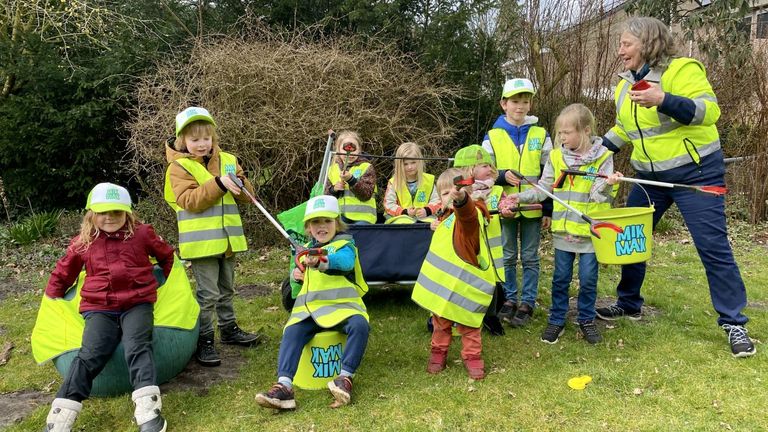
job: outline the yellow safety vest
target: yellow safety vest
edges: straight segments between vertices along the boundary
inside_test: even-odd
[[[574,208],[585,214],[599,210],[611,209],[611,202],[599,203],[591,202],[589,196],[596,177],[592,176],[568,176],[561,188],[553,188],[553,194],[567,203]],[[553,212],[551,228],[552,232],[565,232],[577,236],[590,237],[590,225],[580,217],[555,200],[553,200]],[[569,168],[564,161],[561,149],[555,149],[550,154],[550,159],[554,172],[554,178],[558,179],[562,171]],[[603,162],[613,154],[606,151],[601,157],[589,164],[580,167],[579,171],[597,173]],[[615,186],[612,193],[614,197],[617,190]]]
[[[423,208],[427,206],[433,190],[434,184],[434,175],[423,173],[415,194],[412,196],[406,184],[396,190],[397,197],[400,207],[407,209],[408,208]],[[389,179],[389,182],[394,185],[394,177]]]
[[[518,152],[517,148],[508,133],[503,129],[499,128],[491,129],[488,134],[495,157],[497,170],[514,169],[518,171],[530,181],[537,182],[541,174],[541,153],[546,140],[546,131],[543,127],[533,126],[529,130],[525,142],[522,147],[522,152]],[[514,193],[520,193],[533,187],[522,180],[517,188],[505,185],[504,190],[507,194]],[[517,217],[522,216],[528,218],[539,218],[543,216],[541,210],[521,211]]]
[[[691,163],[699,164],[702,157],[715,152],[721,148],[716,122],[720,116],[720,109],[717,103],[717,99],[706,77],[704,66],[696,60],[689,58],[675,58],[665,70],[651,70],[644,79],[660,85],[662,91],[692,99],[696,106],[696,111],[690,125],[685,125],[662,113],[658,112],[657,107],[644,108],[630,101],[628,93],[634,81],[631,73],[621,74],[622,79],[615,89],[616,124],[605,136],[619,148],[631,141],[633,148],[631,159],[631,164],[635,170],[645,172],[668,170]],[[702,78],[698,79],[680,75],[680,69],[689,64],[694,64],[701,68]]]
[[[348,184],[345,183],[344,194],[340,201],[341,212],[347,218],[354,221],[363,221],[371,223],[376,223],[377,217],[375,197],[376,189],[374,187],[374,193],[369,200],[365,201],[359,200],[350,189]],[[333,163],[328,172],[328,177],[331,184],[335,184],[341,181],[341,169],[338,164]],[[370,163],[365,162],[350,168],[349,169],[353,177],[359,179],[367,170],[370,166]]]
[[[369,320],[366,307],[361,298],[368,290],[357,255],[357,249],[346,239],[333,241],[322,247],[330,254],[349,244],[355,251],[354,281],[350,281],[346,276],[328,274],[307,266],[302,287],[297,296],[289,318],[285,328],[311,317],[322,328],[332,328],[353,315],[360,315]]]
[[[501,282],[505,282],[504,262],[503,257],[502,230],[500,222],[500,214],[491,214],[491,218],[486,230],[488,239],[488,243],[493,261],[496,270],[497,280]],[[498,206],[503,193],[503,186],[494,185],[491,190],[486,201],[489,212],[498,212]]]
[[[479,328],[493,297],[496,279],[494,267],[491,263],[489,249],[485,240],[485,219],[478,209],[481,245],[478,260],[480,268],[466,262],[456,254],[453,244],[453,238],[456,220],[455,212],[439,224],[433,235],[428,252],[412,292],[412,300],[420,306],[441,317],[470,327]]]
[[[228,190],[218,202],[209,208],[199,213],[188,211],[178,206],[170,182],[170,164],[166,173],[164,192],[165,200],[176,212],[179,235],[178,241],[181,258],[186,259],[200,258],[219,255],[225,253],[230,246],[233,253],[247,250],[247,244],[237,204],[232,194]],[[215,177],[200,163],[188,158],[180,158],[175,161],[187,171],[201,185]],[[221,170],[222,175],[236,172],[237,161],[235,156],[224,152],[220,152]]]

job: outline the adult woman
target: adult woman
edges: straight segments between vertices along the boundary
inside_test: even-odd
[[[617,123],[603,138],[604,145],[615,152],[629,142],[633,145],[631,163],[640,178],[695,185],[723,185],[725,170],[718,132],[715,123],[720,115],[720,109],[702,64],[694,59],[674,56],[672,36],[666,25],[653,17],[629,18],[620,40],[619,55],[625,68],[615,92]],[[733,356],[746,357],[756,352],[744,326],[749,319],[741,312],[747,303],[745,288],[727,238],[723,197],[704,196],[687,191],[645,186],[656,209],[653,218],[654,226],[674,201],[682,214],[706,271],[712,303],[718,314],[718,324],[726,331]],[[643,299],[640,292],[647,267],[642,263],[622,266],[622,279],[617,286],[618,302],[614,305],[596,310],[599,318],[611,320],[624,316],[639,321]],[[636,184],[629,194],[627,206],[648,205],[645,194]]]

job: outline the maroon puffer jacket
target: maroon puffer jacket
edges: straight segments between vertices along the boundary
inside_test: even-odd
[[[158,284],[152,272],[153,266],[148,257],[153,256],[162,268],[166,277],[170,274],[174,257],[174,249],[155,233],[151,225],[138,223],[132,236],[126,238],[127,231],[121,230],[111,234],[101,232],[85,252],[78,253],[75,249],[76,236],[71,242],[64,257],[58,261],[46,287],[45,294],[52,298],[62,297],[68,288],[72,287],[84,265],[87,275],[81,293],[80,312],[93,311],[125,311],[140,303],[152,303],[156,301]]]

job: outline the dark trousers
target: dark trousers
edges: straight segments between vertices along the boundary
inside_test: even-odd
[[[129,378],[134,389],[156,385],[156,373],[152,349],[153,305],[146,303],[138,305],[119,315],[106,313],[94,312],[86,314],[81,350],[73,361],[64,382],[57,393],[56,397],[81,402],[89,397],[93,381],[104,368],[118,345],[122,340],[129,373]]]
[[[749,319],[741,312],[747,303],[746,290],[728,240],[724,204],[724,198],[698,193],[692,191],[650,186],[644,186],[654,205],[653,224],[654,228],[664,213],[674,201],[680,211],[693,240],[706,273],[712,304],[719,315],[718,324],[745,324]],[[618,306],[629,312],[636,312],[640,310],[644,300],[640,293],[646,270],[646,262],[622,266],[622,276],[617,288]],[[634,185],[627,200],[627,207],[648,206],[648,198],[639,185]],[[689,184],[723,185],[724,180],[721,174],[716,173],[712,178],[702,177],[699,182]],[[691,290],[698,288],[690,285]]]
[[[293,379],[297,370],[303,348],[312,338],[316,333],[327,330],[317,325],[313,319],[309,318],[285,328],[281,342],[278,357],[278,377],[284,376]],[[352,373],[356,371],[362,359],[367,345],[370,327],[365,318],[360,315],[354,315],[333,328],[348,335],[346,344],[342,354],[342,370]]]

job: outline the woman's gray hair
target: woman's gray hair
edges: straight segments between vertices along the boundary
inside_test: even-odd
[[[674,44],[670,30],[662,21],[652,17],[630,17],[625,24],[625,31],[639,39],[642,45],[641,55],[651,68],[660,65],[666,65],[676,55]]]

